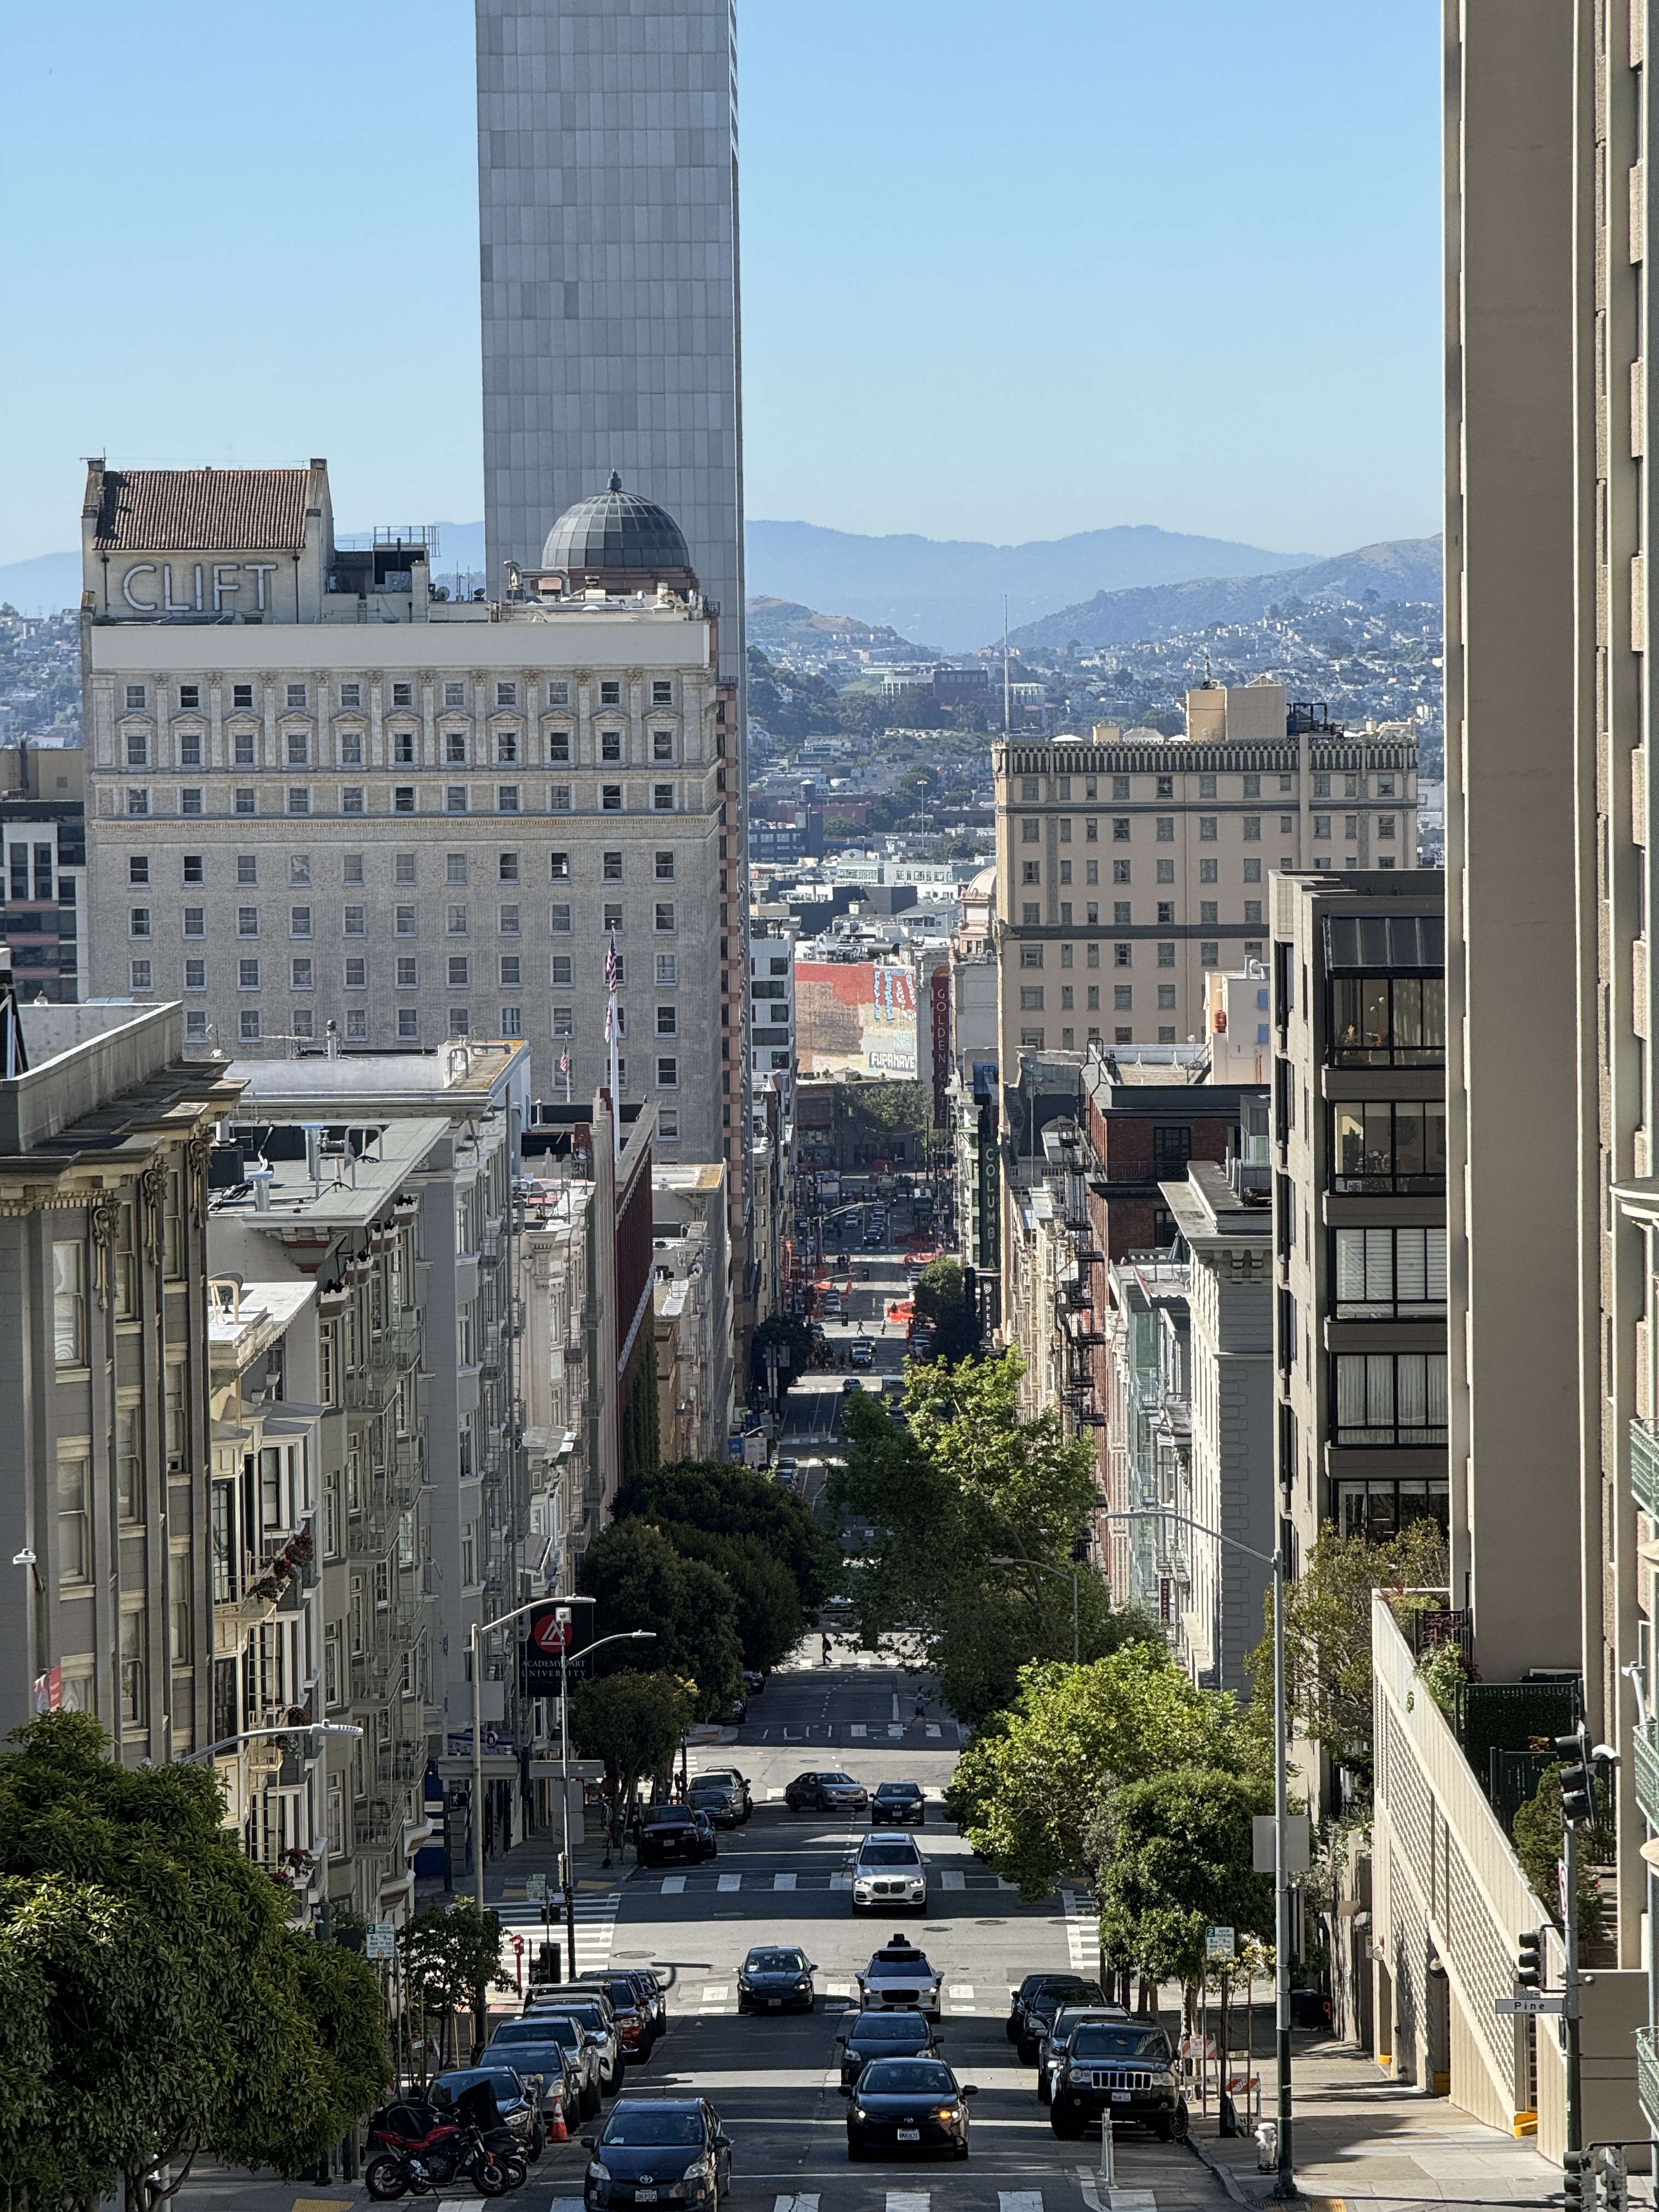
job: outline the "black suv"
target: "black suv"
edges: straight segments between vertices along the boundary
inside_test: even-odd
[[[678,1805],[647,1806],[641,1814],[637,1841],[639,1861],[644,1866],[661,1865],[672,1859],[682,1863],[703,1861],[716,1856],[719,1846],[713,1825],[707,1814]]]
[[[925,1818],[925,1796],[920,1786],[913,1781],[883,1781],[878,1787],[869,1808],[871,1825],[902,1824],[923,1825]]]
[[[1097,1982],[1085,1981],[1073,1972],[1053,1972],[1027,1975],[1014,1995],[1005,2031],[1009,2040],[1016,2044],[1020,2063],[1031,2064],[1037,2055],[1039,2026],[1043,2035],[1060,2004],[1104,2006],[1103,1994]]]
[[[1051,2126],[1055,2136],[1072,2140],[1081,2136],[1089,2124],[1109,2114],[1112,2122],[1128,2120],[1146,2127],[1166,2142],[1184,2140],[1188,2126],[1188,2109],[1180,2086],[1169,2037],[1164,2029],[1131,2021],[1091,2021],[1074,2028],[1054,2069],[1051,2096]]]

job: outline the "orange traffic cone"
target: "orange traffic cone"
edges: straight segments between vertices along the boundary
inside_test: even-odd
[[[555,2107],[547,2131],[547,2141],[550,2145],[565,2144],[570,2140],[564,2117],[562,2100]]]

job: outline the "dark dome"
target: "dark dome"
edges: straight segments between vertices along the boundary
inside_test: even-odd
[[[623,492],[620,477],[613,471],[605,492],[577,502],[558,518],[546,538],[542,560],[543,569],[630,571],[659,574],[690,569],[689,550],[678,525],[663,507],[639,495]]]

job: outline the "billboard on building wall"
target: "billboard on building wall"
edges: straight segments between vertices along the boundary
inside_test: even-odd
[[[916,990],[913,969],[897,962],[872,963],[797,963],[795,972],[797,1070],[801,1076],[857,1074],[870,1079],[915,1080],[918,1073]]]

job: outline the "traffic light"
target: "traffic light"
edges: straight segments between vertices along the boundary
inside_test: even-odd
[[[1554,1745],[1558,1757],[1566,1762],[1560,1777],[1564,1820],[1567,1824],[1576,1826],[1590,1821],[1595,1816],[1594,1774],[1587,1750],[1587,1740],[1582,1727],[1572,1735],[1555,1737]]]
[[[1592,2152],[1569,2150],[1563,2154],[1565,2212],[1595,2212],[1597,2192]]]
[[[1522,1931],[1518,1939],[1517,1950],[1516,1985],[1521,1990],[1539,1989],[1542,1987],[1542,1963],[1541,1935],[1535,1931]]]

